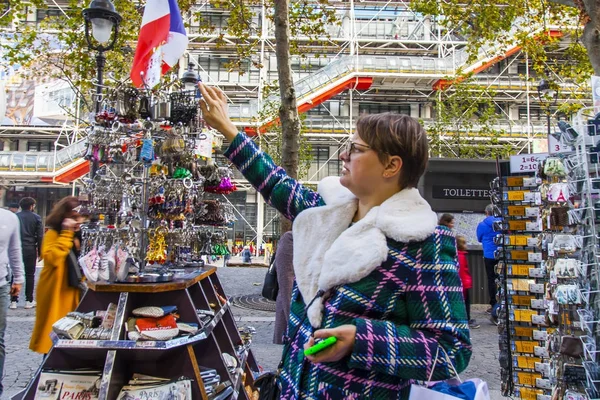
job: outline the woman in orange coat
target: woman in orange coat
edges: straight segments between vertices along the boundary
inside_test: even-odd
[[[77,197],[69,196],[58,202],[54,207],[46,220],[46,224],[49,228],[43,239],[42,248],[42,257],[44,262],[37,288],[36,297],[38,301],[35,324],[30,342],[30,349],[38,353],[47,354],[52,346],[50,335],[52,331],[52,325],[68,313],[75,310],[80,300],[80,289],[69,285],[68,278],[67,257],[74,245],[75,232],[79,229],[78,214],[74,209],[79,205]]]

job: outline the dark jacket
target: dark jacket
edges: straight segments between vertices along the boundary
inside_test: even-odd
[[[484,258],[494,259],[494,251],[500,246],[494,244],[493,240],[497,233],[493,229],[493,222],[502,219],[491,216],[487,216],[482,222],[480,222],[477,228],[477,238],[480,243],[482,243]]]
[[[24,210],[15,214],[19,217],[20,223],[20,227],[22,248],[29,248],[27,249],[35,248],[38,256],[41,254],[41,245],[44,232],[42,220],[38,214],[28,210]]]

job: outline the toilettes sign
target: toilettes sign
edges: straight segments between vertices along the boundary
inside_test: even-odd
[[[490,188],[473,187],[451,186],[438,186],[434,185],[432,188],[432,197],[440,199],[460,199],[483,200],[489,200],[490,196]]]

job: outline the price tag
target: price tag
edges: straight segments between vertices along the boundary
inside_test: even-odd
[[[534,265],[522,264],[514,264],[516,265],[512,265],[512,275],[519,276],[529,276],[529,269],[534,267],[532,266]],[[525,304],[520,304],[523,305],[527,305],[530,303],[528,302]],[[513,301],[515,301],[514,298]],[[517,304],[519,303],[514,303]]]
[[[510,244],[516,246],[527,246],[527,242],[528,238],[527,236],[510,236]]]
[[[527,337],[531,338],[533,334],[533,328],[529,327],[515,327],[514,330],[515,336],[526,337]],[[524,368],[528,368],[526,367],[521,367]]]
[[[524,306],[530,306],[531,302],[531,301],[536,298],[533,296],[516,295],[512,296],[513,305]],[[532,336],[529,334],[527,335],[517,335],[520,336]]]
[[[510,252],[511,256],[511,259],[514,260],[520,260],[527,261],[529,253],[525,250],[514,250]]]
[[[526,230],[527,226],[527,222],[526,221],[514,220],[510,220],[509,223],[509,229],[512,230]]]
[[[550,154],[555,154],[567,152],[570,152],[571,150],[570,148],[560,143],[554,136],[550,135],[548,137],[548,149]]]
[[[507,177],[507,186],[510,187],[522,187],[524,182],[523,177]]]
[[[540,153],[536,154],[529,154],[513,156],[510,157],[510,172],[513,173],[533,172],[537,171],[539,162],[543,160],[548,157],[548,153]]]
[[[525,210],[525,215],[528,217],[535,217],[539,216],[540,212],[539,208],[535,207],[527,207]],[[509,208],[510,210],[510,207]]]
[[[526,210],[525,211],[525,206],[508,206],[508,215],[511,216],[525,216]]]
[[[510,201],[523,201],[525,196],[525,192],[523,191],[511,191],[507,192],[507,199]]]

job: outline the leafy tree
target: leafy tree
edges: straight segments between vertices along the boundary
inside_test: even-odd
[[[210,0],[211,8],[226,11],[229,17],[224,28],[215,26],[208,17],[196,9],[194,0],[178,0],[181,12],[197,21],[200,33],[217,34],[217,45],[224,46],[230,41],[226,36],[234,37],[235,53],[227,67],[240,70],[243,64],[249,60],[256,68],[262,68],[263,60],[257,59],[259,42],[256,21],[258,6],[264,4],[267,16],[275,24],[276,50],[281,101],[279,112],[281,139],[281,163],[289,175],[295,178],[298,174],[299,157],[306,153],[299,150],[300,121],[298,115],[289,54],[307,54],[301,42],[292,39],[300,35],[308,38],[307,44],[315,44],[320,38],[329,36],[326,28],[337,21],[334,7],[328,7],[328,0],[232,0]],[[94,55],[89,52],[84,33],[81,10],[87,7],[86,0],[70,0],[60,16],[48,15],[38,25],[24,23],[32,7],[42,10],[47,9],[46,0],[10,0],[0,16],[0,28],[8,31],[0,45],[4,66],[21,65],[29,68],[30,73],[39,76],[49,76],[68,81],[74,89],[80,93],[88,110],[92,109],[90,91],[93,86],[96,68]],[[108,86],[127,81],[134,51],[128,44],[136,42],[143,13],[143,4],[129,0],[114,0],[115,7],[123,17],[115,50],[106,53],[106,73],[115,79],[104,83]],[[290,229],[292,225],[282,217],[282,232]],[[173,77],[166,77],[167,82]]]
[[[467,158],[494,158],[498,156],[505,158],[516,150],[509,145],[503,143],[498,139],[507,133],[496,126],[499,121],[498,113],[494,101],[495,92],[490,89],[483,89],[479,86],[465,80],[439,92],[434,102],[434,109],[437,114],[433,125],[428,127],[428,134],[430,138],[430,146],[431,156],[438,157]],[[483,137],[489,139],[485,141],[479,140]]]
[[[600,74],[600,16],[598,12],[599,2],[595,0],[502,0],[498,3],[485,0],[471,0],[467,2],[456,0],[441,1],[433,0],[416,0],[410,3],[414,10],[428,15],[443,16],[440,22],[469,41],[471,60],[477,59],[477,53],[485,44],[498,43],[509,45],[519,45],[528,54],[534,71],[541,77],[547,77],[554,82],[558,76],[562,79],[572,79],[578,82],[587,82],[591,73]],[[550,34],[551,27],[559,26],[564,36],[571,38],[569,46],[559,63],[554,56],[559,47],[560,38]]]

